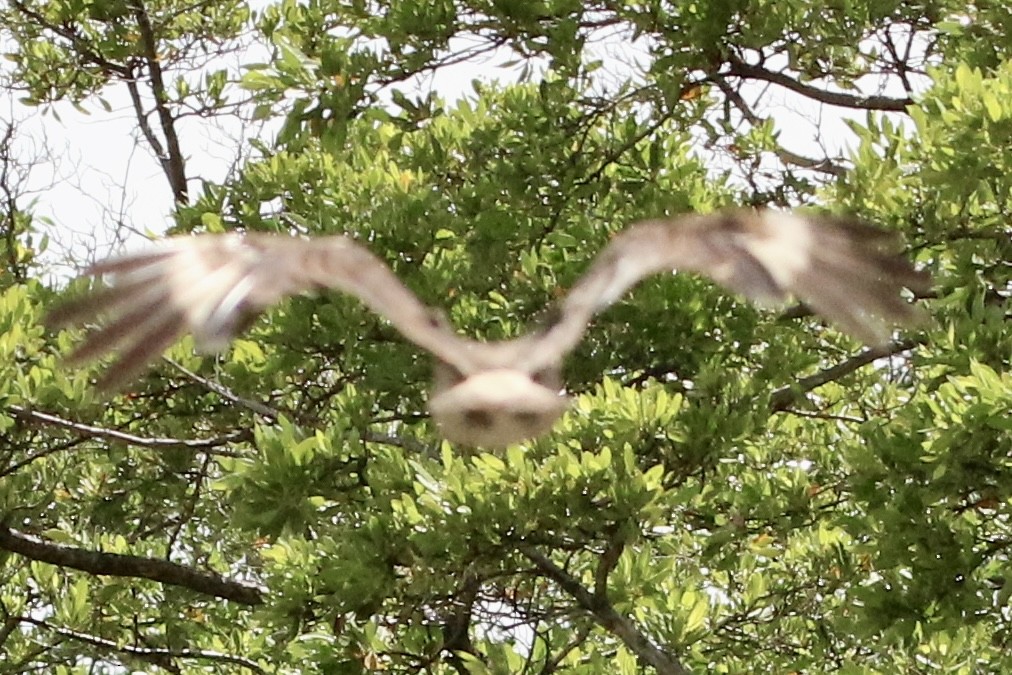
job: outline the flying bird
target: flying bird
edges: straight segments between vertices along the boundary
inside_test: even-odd
[[[85,274],[108,276],[111,283],[58,307],[48,316],[51,326],[68,326],[106,315],[106,324],[92,331],[67,361],[82,363],[110,352],[119,353],[98,384],[107,390],[122,387],[183,334],[192,333],[200,350],[221,350],[262,311],[289,296],[308,291],[333,288],[351,294],[391,323],[405,338],[434,356],[434,378],[427,406],[442,435],[452,442],[488,448],[503,447],[546,434],[567,408],[567,397],[562,393],[561,366],[564,356],[578,344],[591,318],[648,275],[675,270],[696,272],[760,304],[781,303],[792,296],[851,335],[873,346],[887,344],[894,326],[913,324],[921,313],[902,296],[903,287],[920,294],[930,287],[930,278],[901,255],[895,235],[853,219],[772,211],[738,210],[639,222],[617,234],[539,328],[517,339],[486,344],[457,335],[438,312],[424,305],[379,258],[347,235],[307,238],[258,233],[208,234],[167,238],[148,251],[109,258],[90,267]]]

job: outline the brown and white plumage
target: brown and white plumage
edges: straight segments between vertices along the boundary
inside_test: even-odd
[[[546,433],[566,408],[559,374],[563,357],[578,344],[591,318],[648,275],[674,269],[697,272],[746,297],[762,303],[781,302],[792,295],[853,336],[875,346],[887,342],[893,325],[913,323],[918,309],[904,299],[900,290],[926,291],[931,281],[898,253],[894,235],[850,219],[743,210],[637,223],[616,236],[539,330],[515,340],[482,344],[456,335],[435,312],[421,303],[382,261],[359,244],[344,236],[305,239],[263,234],[230,234],[169,238],[149,252],[112,258],[90,267],[88,275],[110,275],[113,284],[55,309],[49,318],[53,325],[71,325],[105,313],[109,323],[93,332],[68,359],[78,363],[114,350],[120,354],[100,383],[109,389],[125,384],[181,335],[191,332],[202,349],[220,349],[257,314],[286,297],[314,289],[333,288],[352,294],[436,359],[435,380],[428,407],[446,439],[470,445],[500,447]]]

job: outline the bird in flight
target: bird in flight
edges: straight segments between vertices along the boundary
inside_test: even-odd
[[[290,295],[331,288],[351,294],[391,323],[406,339],[434,356],[434,378],[427,406],[442,435],[452,442],[487,448],[503,447],[546,434],[568,406],[562,390],[561,367],[564,356],[577,345],[594,314],[613,303],[644,277],[658,272],[693,271],[760,304],[780,303],[792,296],[849,334],[873,346],[887,344],[894,326],[914,324],[921,312],[902,295],[903,287],[920,294],[929,289],[930,278],[901,255],[895,235],[854,219],[763,210],[736,210],[636,223],[616,235],[540,327],[517,339],[486,344],[457,335],[438,312],[424,305],[379,258],[348,236],[301,238],[271,234],[208,234],[167,238],[148,251],[109,258],[90,267],[85,274],[108,276],[111,283],[53,309],[48,322],[56,327],[79,324],[104,314],[106,324],[92,331],[67,360],[79,364],[113,351],[119,354],[98,383],[105,390],[122,387],[183,334],[192,333],[200,350],[221,350],[261,312]]]

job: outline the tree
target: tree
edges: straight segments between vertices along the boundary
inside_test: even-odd
[[[581,273],[612,232],[641,217],[739,204],[818,207],[854,213],[904,234],[913,256],[937,277],[929,327],[901,335],[889,349],[871,352],[818,323],[799,305],[779,314],[757,311],[690,275],[656,279],[601,317],[566,369],[576,406],[549,438],[495,455],[442,445],[422,412],[427,363],[387,326],[346,297],[302,297],[269,314],[221,356],[195,355],[188,340],[170,350],[167,362],[109,401],[89,386],[97,371],[59,366],[75,335],[45,330],[40,320],[58,293],[44,284],[39,232],[13,182],[4,184],[0,247],[19,262],[0,278],[0,398],[0,637],[4,672],[148,669],[172,672],[393,672],[1000,671],[1007,667],[1010,516],[1010,236],[1012,73],[1005,41],[1012,14],[1002,3],[806,2],[627,3],[414,1],[276,4],[255,12],[242,3],[10,1],[0,16],[11,49],[8,86],[45,110],[61,99],[90,107],[118,81],[129,90],[139,134],[162,167],[178,233],[232,229],[302,233],[354,232],[465,333],[493,339],[515,335]],[[224,181],[191,185],[181,121],[193,112],[277,123],[274,141],[255,143]],[[849,157],[805,154],[775,127],[771,91],[860,112]],[[508,53],[520,70],[515,84],[476,83],[468,99],[454,103],[418,91],[419,80],[461,61]],[[232,50],[246,41],[268,46],[272,55],[237,79],[189,58]],[[607,34],[639,48],[639,65],[616,69],[594,51]]]

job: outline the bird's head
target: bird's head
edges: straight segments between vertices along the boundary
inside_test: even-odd
[[[503,365],[492,365],[466,373],[449,364],[437,362],[434,369],[434,384],[427,407],[443,436],[452,442],[483,448],[503,448],[547,433],[568,407],[569,398],[561,392],[561,376],[559,366],[554,364],[533,373]]]

